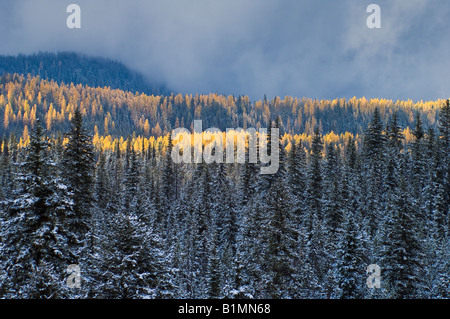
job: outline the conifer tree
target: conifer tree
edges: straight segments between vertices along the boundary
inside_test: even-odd
[[[348,210],[344,217],[344,223],[340,229],[341,235],[337,253],[338,259],[336,265],[338,289],[336,297],[343,299],[357,299],[362,297],[361,288],[363,284],[361,278],[364,278],[364,273],[360,270],[364,269],[362,263],[363,261],[360,243],[362,238],[358,235],[359,231],[357,227],[357,220],[352,212]]]
[[[83,271],[84,278],[86,278],[85,283],[81,292],[91,296],[94,288],[90,279],[92,268],[90,264],[94,259],[89,257],[93,253],[94,237],[92,226],[93,192],[95,166],[94,151],[91,137],[84,126],[80,110],[77,108],[74,112],[71,123],[71,126],[66,136],[68,140],[63,153],[62,163],[62,169],[64,173],[63,180],[70,193],[70,198],[73,203],[72,209],[65,212],[64,224],[69,234],[68,245],[73,256],[71,264],[77,264]]]
[[[364,216],[369,227],[370,235],[374,236],[378,228],[378,225],[381,219],[384,189],[384,174],[386,151],[386,137],[383,131],[383,124],[378,107],[374,111],[373,118],[365,132],[364,139],[364,167],[367,172],[365,177],[365,181],[367,185],[367,195],[365,199]]]
[[[3,200],[8,199],[12,192],[14,183],[12,172],[10,154],[9,149],[8,142],[5,138],[3,145],[3,151],[0,158],[0,201]],[[0,149],[1,147],[1,141],[0,143]]]
[[[324,182],[326,190],[324,194],[324,204],[323,211],[325,224],[327,225],[328,233],[332,240],[336,232],[341,225],[343,218],[343,211],[341,193],[341,175],[340,166],[335,149],[333,144],[328,144],[326,148],[326,160],[324,172]]]
[[[72,257],[67,249],[67,234],[61,221],[61,215],[71,208],[71,202],[63,195],[66,188],[57,177],[49,175],[55,163],[50,160],[49,153],[49,143],[46,137],[46,132],[38,120],[30,135],[30,143],[26,150],[26,156],[21,165],[17,180],[19,184],[13,199],[8,204],[9,209],[2,226],[6,230],[3,254],[8,257],[4,266],[7,276],[7,281],[3,283],[2,290],[6,292],[6,296],[17,298],[60,298],[68,295],[68,287],[64,286],[65,271]]]
[[[415,196],[416,198],[420,199],[419,206],[422,207],[421,191],[424,187],[425,169],[426,169],[425,162],[425,149],[424,140],[425,134],[420,114],[418,111],[416,114],[416,122],[415,127],[413,133],[415,139],[412,145],[412,150],[411,154],[412,158],[412,179]]]
[[[295,289],[293,275],[295,271],[293,268],[294,260],[298,259],[297,252],[295,248],[296,240],[296,234],[293,228],[294,223],[288,205],[286,190],[286,158],[285,151],[280,139],[278,142],[279,165],[277,173],[268,175],[261,175],[260,179],[267,182],[261,181],[259,189],[264,213],[263,218],[263,240],[267,242],[266,251],[263,250],[264,257],[264,261],[261,266],[265,273],[263,281],[266,298],[289,298]],[[279,117],[275,123],[274,129],[279,129],[281,126],[281,121]],[[267,134],[270,142],[272,133]],[[285,289],[280,289],[280,287],[285,287]]]
[[[310,214],[316,215],[321,222],[323,217],[322,213],[323,191],[322,161],[323,148],[323,144],[321,136],[318,127],[316,127],[315,130],[311,148],[311,154],[308,173],[308,195]]]
[[[93,201],[92,194],[94,167],[94,152],[91,138],[84,127],[80,110],[77,108],[74,113],[72,118],[70,131],[67,134],[68,142],[64,150],[64,154],[62,164],[65,176],[64,180],[72,194],[72,199],[74,203],[73,210],[73,215],[68,216],[67,222],[74,237],[71,239],[71,243],[77,245],[85,241],[84,237],[89,232],[90,228],[91,209]]]
[[[287,179],[290,190],[290,197],[289,201],[291,208],[291,212],[295,228],[297,232],[300,232],[301,225],[304,221],[306,214],[305,205],[306,207],[306,187],[307,183],[306,178],[306,171],[307,167],[306,160],[306,154],[303,149],[301,141],[297,144],[293,139],[292,146],[287,161],[287,168],[288,172]]]
[[[439,123],[440,139],[441,143],[440,144],[442,155],[443,162],[442,169],[442,180],[444,191],[444,202],[442,214],[446,222],[445,228],[450,231],[450,167],[450,99],[445,102],[445,103],[442,107],[439,114]]]
[[[211,237],[208,246],[208,259],[207,272],[206,279],[208,283],[208,297],[214,299],[220,298],[223,293],[222,290],[221,269],[220,264],[219,247],[219,243],[217,231],[215,226],[216,222],[213,221],[212,225]]]
[[[387,209],[383,230],[383,248],[381,254],[380,266],[383,270],[383,281],[386,298],[417,298],[421,284],[421,272],[423,267],[422,263],[423,257],[421,244],[418,234],[417,222],[415,216],[405,181],[401,176],[397,175],[397,185],[391,189]]]

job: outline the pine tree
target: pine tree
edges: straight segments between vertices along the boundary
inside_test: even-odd
[[[58,178],[50,175],[51,168],[56,164],[49,159],[49,143],[46,137],[46,133],[38,119],[30,135],[30,143],[26,150],[26,156],[24,161],[21,165],[17,180],[19,184],[13,199],[8,204],[9,209],[3,226],[6,230],[5,243],[3,252],[8,258],[4,266],[7,274],[7,282],[3,284],[2,290],[6,292],[6,296],[17,298],[60,298],[67,295],[69,289],[64,285],[65,271],[72,257],[67,249],[67,234],[61,222],[61,215],[71,208],[71,202],[64,195],[65,187]]]
[[[412,179],[415,196],[420,200],[419,205],[421,207],[423,206],[422,201],[421,195],[421,191],[424,187],[425,169],[426,169],[425,162],[425,147],[424,143],[425,131],[424,133],[421,117],[419,111],[416,114],[416,122],[413,134],[415,138],[413,143],[411,147],[412,149],[411,154],[413,163],[412,170]]]
[[[404,137],[401,131],[403,131],[402,130],[398,122],[398,120],[397,113],[394,113],[391,120],[389,121],[386,132],[387,142],[387,147],[396,150],[394,151],[398,151],[402,149],[402,141]]]
[[[72,116],[71,127],[67,134],[68,142],[64,150],[64,154],[62,164],[65,175],[64,179],[69,189],[72,193],[74,205],[73,214],[69,219],[70,229],[74,235],[73,242],[84,242],[83,237],[88,233],[90,228],[89,224],[91,216],[91,210],[93,201],[92,194],[94,167],[95,167],[93,147],[90,135],[87,132],[83,125],[81,113],[77,108]]]
[[[242,171],[240,175],[239,184],[239,191],[241,195],[240,205],[244,211],[252,200],[253,200],[256,193],[257,176],[259,172],[259,163],[251,163],[250,160],[249,148],[246,148],[245,161],[243,165]],[[251,135],[247,138],[247,142],[250,146],[254,142]],[[260,150],[258,142],[257,145],[257,153],[259,154]]]
[[[163,227],[166,239],[170,242],[172,236],[177,236],[174,232],[175,213],[173,207],[173,203],[179,198],[179,181],[180,165],[173,162],[172,157],[172,138],[170,134],[169,135],[168,145],[166,149],[163,164],[160,189],[161,193],[159,196],[160,200],[160,214],[164,216]]]
[[[442,180],[444,191],[444,202],[442,214],[446,222],[446,231],[450,232],[450,169],[450,100],[449,98],[440,110],[439,117],[440,145],[441,149],[443,162],[442,169]]]
[[[360,244],[361,240],[357,226],[357,219],[351,211],[347,211],[344,217],[345,219],[343,226],[340,229],[341,234],[340,235],[341,241],[339,242],[337,254],[338,258],[336,265],[338,289],[337,297],[343,299],[357,299],[362,297],[361,288],[363,284],[361,278],[364,278],[364,274],[360,271],[365,268],[362,266],[363,258]]]
[[[8,199],[12,192],[14,185],[13,174],[11,166],[11,161],[8,142],[5,138],[4,143],[3,150],[2,154],[0,158],[0,201],[3,200]],[[0,143],[0,149],[1,147],[1,141]]]
[[[89,255],[93,253],[92,213],[93,203],[93,192],[95,165],[93,145],[91,136],[87,132],[83,125],[82,116],[80,111],[77,107],[73,115],[70,129],[66,136],[68,140],[63,153],[62,163],[62,167],[64,174],[64,181],[70,193],[70,197],[73,202],[73,209],[65,212],[65,227],[69,233],[69,239],[68,244],[74,257],[71,264],[78,264],[84,271],[85,278],[89,278],[91,271]],[[93,287],[90,279],[87,279],[83,288],[86,294],[91,295]]]
[[[208,257],[208,240],[210,237],[212,228],[212,217],[214,216],[212,210],[212,199],[211,194],[212,182],[209,165],[202,162],[197,164],[194,172],[195,180],[192,181],[193,187],[190,199],[189,208],[190,213],[187,217],[187,222],[189,226],[187,237],[189,253],[188,259],[189,267],[188,276],[192,292],[191,298],[206,298],[208,291],[207,283],[201,278],[201,274],[207,273]]]
[[[93,252],[91,256],[90,264],[93,266],[92,277],[93,282],[95,282],[95,290],[93,294],[94,298],[105,298],[106,283],[107,281],[104,275],[107,270],[104,264],[107,255],[106,252],[108,245],[108,233],[111,227],[111,221],[115,211],[114,211],[112,203],[109,199],[113,198],[110,180],[107,170],[107,155],[102,151],[99,156],[99,160],[97,164],[95,177],[94,194],[95,208],[93,212],[93,230],[94,228]]]
[[[206,279],[208,283],[208,298],[216,299],[221,297],[223,293],[222,290],[221,269],[220,264],[219,247],[219,241],[217,231],[215,226],[216,222],[213,221],[212,225],[211,237],[208,246],[208,259],[207,272]]]
[[[323,187],[322,164],[323,144],[321,136],[318,127],[316,127],[315,130],[311,148],[312,153],[311,154],[308,173],[308,195],[310,214],[316,215],[320,221],[323,219],[322,211],[323,193]]]
[[[383,248],[380,262],[380,266],[383,270],[383,283],[385,291],[385,296],[389,298],[417,298],[421,284],[421,271],[423,267],[422,262],[423,259],[421,243],[418,234],[417,222],[414,215],[413,206],[411,203],[404,179],[399,175],[398,186],[390,191],[390,193],[384,225],[383,234]]]
[[[341,193],[341,177],[340,164],[338,161],[337,155],[333,143],[326,146],[326,160],[324,172],[324,185],[325,185],[323,214],[325,223],[327,226],[329,237],[333,240],[334,235],[341,225],[343,218],[343,211]]]
[[[126,168],[124,181],[123,183],[124,187],[123,212],[131,211],[135,211],[137,207],[136,206],[136,202],[138,191],[139,178],[139,173],[140,168],[138,160],[134,149],[131,144],[131,138],[128,139],[126,154]]]
[[[255,288],[259,283],[259,276],[260,272],[259,263],[260,255],[257,249],[261,249],[259,238],[261,235],[261,218],[259,215],[260,211],[257,206],[259,199],[257,190],[259,178],[259,163],[250,163],[248,149],[247,149],[245,162],[243,165],[239,181],[239,197],[238,201],[240,208],[238,222],[237,242],[238,244],[235,257],[235,267],[239,267],[236,271],[234,288],[231,292],[233,297],[238,298],[255,297]],[[257,143],[257,151],[259,155],[259,143]],[[249,136],[248,144],[252,143]]]
[[[311,273],[309,277],[313,276],[315,280],[310,283],[305,283],[302,285],[307,285],[312,294],[318,294],[321,289],[318,282],[323,282],[326,269],[324,266],[324,236],[325,231],[323,223],[323,180],[322,165],[323,144],[321,135],[318,127],[316,126],[311,147],[311,152],[308,171],[308,184],[307,188],[308,200],[308,211],[304,225],[304,239],[302,239],[305,249],[305,253],[307,258],[306,273]]]
[[[293,226],[299,233],[306,214],[305,206],[306,208],[306,187],[307,183],[306,178],[306,171],[307,167],[306,160],[306,154],[303,149],[301,141],[297,144],[293,139],[292,146],[287,161],[287,168],[288,172],[287,179],[290,190],[290,195],[289,204],[291,207],[291,212],[294,224]]]
[[[110,243],[107,256],[105,262],[107,271],[104,276],[107,280],[105,289],[107,298],[126,298],[130,299],[143,298],[160,298],[163,294],[160,288],[161,279],[164,278],[167,271],[164,254],[161,248],[162,244],[160,239],[149,227],[144,224],[134,212],[126,212],[120,211],[114,218],[108,241]]]
[[[336,254],[338,246],[338,233],[342,226],[344,216],[345,206],[344,208],[342,177],[338,155],[333,144],[328,144],[326,148],[326,161],[324,167],[324,197],[323,208],[324,224],[327,235],[327,237],[324,248],[325,261],[324,268],[328,269],[326,284],[327,296],[331,296],[336,285],[335,281],[336,279],[333,270],[336,266],[337,258]]]
[[[262,250],[264,260],[261,266],[265,275],[263,278],[264,292],[263,296],[267,298],[289,298],[296,289],[294,282],[293,276],[295,272],[293,268],[294,262],[298,257],[295,247],[296,241],[296,233],[293,228],[294,222],[289,210],[286,191],[286,158],[285,151],[280,138],[278,142],[279,166],[278,171],[273,174],[260,175],[259,197],[260,196],[264,213],[263,218],[262,236],[266,244],[266,250]],[[278,129],[281,127],[281,120],[279,117],[275,123],[274,129]],[[271,139],[273,127],[267,136],[269,137],[268,148],[271,149]]]
[[[171,202],[177,198],[178,194],[178,188],[176,172],[176,166],[172,160],[172,141],[171,134],[169,134],[168,146],[165,151],[164,171],[162,179],[162,185],[163,197],[167,204],[165,205],[166,209],[169,207]]]
[[[383,133],[383,125],[378,108],[375,108],[372,120],[365,132],[364,139],[364,169],[367,171],[365,179],[367,186],[367,195],[365,199],[364,215],[370,229],[370,235],[374,236],[376,232],[382,215],[382,211],[384,188],[384,172],[386,152],[386,137]]]
[[[176,275],[174,279],[178,288],[177,295],[184,298],[193,298],[195,286],[194,278],[194,270],[196,267],[196,261],[194,255],[196,233],[198,229],[194,213],[193,192],[193,186],[191,182],[182,188],[180,196],[180,200],[175,208],[177,220],[177,224],[179,225],[178,234],[175,245],[176,249],[174,257],[174,267],[176,270]]]
[[[225,164],[221,163],[217,165],[217,173],[213,182],[212,183],[213,210],[217,221],[217,227],[220,245],[220,248],[224,250],[231,249],[233,256],[236,249],[237,223],[237,210],[233,202],[233,195],[231,183],[228,179]]]
[[[444,146],[444,151],[450,149],[450,99],[445,102],[445,103],[442,107],[439,113],[439,127],[441,139]],[[444,153],[448,155],[448,152]]]

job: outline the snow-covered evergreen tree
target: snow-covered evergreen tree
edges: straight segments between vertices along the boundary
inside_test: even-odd
[[[364,275],[364,263],[361,242],[360,230],[358,228],[357,219],[350,209],[348,210],[344,216],[344,222],[339,230],[340,232],[340,240],[337,252],[337,260],[334,271],[337,271],[337,282],[336,297],[343,299],[355,299],[362,298],[362,291]]]
[[[66,187],[57,177],[50,174],[56,164],[50,160],[49,151],[49,143],[46,136],[46,132],[38,120],[30,135],[30,143],[26,150],[25,159],[20,165],[19,173],[16,179],[18,183],[14,196],[7,204],[7,211],[2,224],[4,244],[2,248],[2,255],[7,256],[4,266],[6,273],[6,281],[1,285],[6,297],[21,298],[60,298],[68,295],[68,288],[65,284],[66,269],[73,257],[67,247],[67,233],[61,220],[65,213],[71,209],[72,203],[67,195]]]
[[[386,209],[387,210],[383,227],[383,247],[380,253],[380,266],[383,270],[383,279],[382,283],[384,290],[385,297],[390,298],[417,298],[421,287],[423,264],[423,260],[422,245],[418,233],[417,221],[415,219],[415,214],[404,179],[398,175],[397,184],[391,188]]]
[[[68,244],[75,257],[72,264],[78,264],[83,268],[81,263],[87,262],[88,254],[87,248],[92,251],[92,244],[91,223],[93,199],[94,172],[95,166],[92,139],[83,125],[82,115],[77,107],[72,117],[71,126],[66,136],[68,140],[64,150],[62,161],[62,166],[64,174],[64,181],[70,191],[73,204],[73,210],[66,213],[65,225],[70,235]]]
[[[364,169],[366,172],[365,181],[367,185],[367,195],[365,199],[364,215],[370,229],[370,235],[374,236],[378,228],[379,223],[383,214],[383,202],[382,198],[384,193],[384,172],[386,152],[386,137],[383,131],[383,123],[381,119],[380,113],[378,108],[375,108],[372,120],[365,132],[364,139]]]

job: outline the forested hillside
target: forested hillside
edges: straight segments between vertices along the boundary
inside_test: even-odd
[[[57,75],[63,68],[42,57],[14,59],[29,75],[5,74],[0,78],[0,224],[0,298],[450,298],[450,101],[422,102],[354,99],[318,100],[289,97],[251,101],[247,96],[195,95],[152,95],[117,89],[112,86],[128,89],[142,82],[137,78],[124,76],[121,72],[103,74],[101,60],[95,76],[128,80],[107,85],[103,82],[89,82],[86,71]],[[274,127],[280,129],[279,168],[275,174],[259,174],[263,163],[175,163],[172,159],[172,128],[185,127],[191,131],[195,119],[203,120],[203,128],[269,128],[269,138]],[[373,264],[381,267],[381,288],[369,288],[366,284],[368,266]],[[68,266],[80,267],[81,283],[77,286],[67,285]],[[60,55],[55,61],[66,61]]]
[[[332,142],[325,147],[318,128],[314,133],[310,150],[306,153],[301,143],[293,141],[289,153],[279,146],[280,167],[276,175],[259,174],[260,163],[230,164],[175,164],[170,157],[172,144],[152,144],[140,151],[134,150],[130,137],[123,152],[118,148],[96,153],[90,136],[83,125],[81,112],[75,108],[64,146],[59,139],[54,143],[47,141],[48,134],[40,121],[35,121],[26,149],[4,142],[1,157],[1,234],[0,297],[13,298],[360,298],[449,298],[450,284],[449,212],[450,176],[450,104],[446,103],[441,110],[438,130],[425,130],[418,112],[413,130],[414,140],[405,147],[401,128],[395,115],[387,124],[383,122],[378,108],[374,109],[360,149],[351,137],[346,142],[343,156]],[[380,289],[368,288],[366,269],[370,264],[377,264],[382,270]],[[69,286],[66,282],[68,265],[79,267],[81,278],[79,286]],[[281,128],[281,118],[270,126]]]
[[[223,96],[215,94],[203,95],[150,95],[133,93],[116,89],[84,86],[80,84],[60,84],[35,77],[19,75],[4,75],[0,80],[0,113],[3,117],[0,127],[0,137],[14,137],[14,142],[19,143],[20,136],[26,141],[29,131],[39,117],[50,135],[56,138],[58,133],[68,129],[70,118],[76,107],[80,107],[87,129],[95,135],[98,147],[110,148],[115,144],[115,140],[126,139],[128,135],[133,135],[136,143],[142,144],[142,139],[164,136],[176,127],[184,127],[192,130],[193,119],[203,120],[203,128],[216,127],[224,131],[228,128],[268,128],[271,120],[280,117],[281,125],[286,133],[304,141],[306,145],[310,146],[315,127],[323,134],[326,143],[334,142],[341,144],[351,135],[360,144],[362,135],[369,122],[375,107],[379,108],[381,119],[386,122],[396,113],[398,122],[404,129],[405,140],[408,144],[413,140],[412,129],[416,112],[421,113],[421,119],[425,128],[431,127],[436,128],[439,110],[444,101],[421,102],[380,100],[376,99],[368,100],[364,98],[356,99],[316,100],[290,97],[258,100],[253,102],[246,96]]]
[[[147,79],[141,74],[131,70],[121,63],[106,58],[98,57],[92,57],[77,53],[71,52],[62,52],[56,53],[40,52],[40,53],[29,55],[20,54],[16,56],[0,56],[0,75],[8,73],[14,74],[14,73],[34,76],[38,76],[42,79],[53,80],[59,83],[73,83],[85,85],[93,87],[107,87],[134,92],[138,91],[149,94],[162,94],[167,91],[164,85],[155,80]]]

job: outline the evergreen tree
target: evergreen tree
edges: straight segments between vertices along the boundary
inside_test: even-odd
[[[306,187],[307,183],[306,178],[306,172],[307,168],[306,159],[306,154],[303,149],[301,141],[297,144],[293,139],[292,146],[287,161],[287,172],[288,170],[287,180],[289,187],[291,197],[289,199],[289,204],[291,207],[291,212],[293,220],[293,226],[297,232],[301,231],[302,222],[304,222],[306,212],[305,208],[306,204]]]
[[[444,151],[446,150],[448,151],[450,147],[450,99],[445,102],[445,103],[442,107],[439,113],[439,127],[441,139],[444,146]],[[446,152],[446,153],[448,157],[448,152]]]
[[[104,261],[107,270],[104,276],[106,279],[105,289],[107,298],[125,298],[129,299],[144,298],[160,298],[164,295],[160,288],[161,279],[165,278],[165,274],[168,270],[166,267],[165,256],[161,248],[162,244],[160,238],[147,226],[138,217],[135,212],[125,212],[121,211],[114,217],[108,240],[109,244],[110,243],[107,256]]]
[[[248,150],[247,149],[245,162],[243,166],[239,181],[239,189],[240,199],[239,197],[240,209],[238,223],[237,243],[239,244],[235,257],[235,267],[239,267],[236,272],[235,284],[233,294],[234,298],[251,298],[255,296],[255,290],[259,283],[260,272],[259,263],[260,255],[258,249],[261,249],[260,243],[261,229],[261,220],[260,211],[258,206],[259,198],[257,189],[259,178],[259,163],[250,163]],[[259,143],[257,143],[257,150],[259,155]],[[249,136],[248,144],[252,143]]]
[[[342,229],[340,227],[341,236],[341,240],[337,251],[338,261],[336,265],[338,287],[337,297],[343,299],[357,299],[362,297],[361,288],[363,284],[361,278],[364,278],[364,273],[360,270],[364,269],[362,262],[363,262],[363,258],[360,244],[361,240],[356,223],[357,220],[351,211],[347,211]]]
[[[323,187],[322,164],[323,144],[321,136],[318,127],[316,127],[312,143],[311,150],[311,154],[308,173],[308,195],[310,214],[316,215],[320,221],[323,219],[322,211],[323,193]]]
[[[365,199],[365,219],[369,226],[370,235],[374,236],[377,230],[382,214],[384,187],[384,172],[386,152],[386,137],[383,132],[383,125],[380,114],[379,109],[375,108],[372,120],[365,132],[364,139],[364,164],[364,168],[367,172],[365,177],[365,181],[367,184],[367,195]]]
[[[415,139],[411,147],[412,149],[411,154],[413,163],[412,170],[412,180],[414,191],[416,198],[420,199],[419,206],[422,206],[421,191],[424,187],[425,169],[426,169],[425,162],[425,149],[424,140],[425,134],[422,123],[421,117],[419,111],[416,114],[416,124],[413,133]]]
[[[326,266],[324,267],[324,236],[325,231],[323,223],[323,186],[322,165],[323,142],[318,127],[316,127],[312,143],[308,172],[308,211],[305,222],[305,237],[303,240],[306,252],[308,266],[307,272],[312,272],[312,276],[316,278],[316,283],[312,282],[310,288],[313,294],[317,294],[321,288],[318,283],[323,281],[326,270]]]
[[[327,225],[328,233],[333,240],[334,235],[341,225],[343,218],[343,211],[341,193],[341,177],[340,164],[338,161],[337,155],[333,144],[328,144],[326,148],[326,159],[324,177],[325,190],[324,197],[324,206],[323,211],[325,224]]]
[[[62,167],[64,174],[64,181],[70,193],[70,197],[73,203],[73,208],[65,213],[65,227],[69,233],[69,237],[68,244],[74,257],[71,264],[78,264],[84,271],[85,278],[90,278],[90,262],[89,255],[93,253],[92,213],[93,201],[93,191],[95,166],[94,153],[92,139],[83,125],[82,116],[80,111],[77,107],[73,115],[70,129],[66,135],[68,140],[63,153],[62,163]],[[88,295],[92,295],[92,281],[88,279],[83,287]]]
[[[123,212],[132,211],[137,211],[136,203],[138,192],[139,177],[140,169],[138,160],[134,149],[131,144],[131,140],[129,137],[126,152],[126,168],[124,182],[123,181],[124,189]]]
[[[213,210],[215,214],[217,222],[217,228],[220,248],[224,250],[231,249],[233,256],[236,249],[237,223],[237,215],[235,206],[233,202],[233,193],[231,184],[227,176],[225,164],[221,163],[217,165],[217,174],[212,184]]]
[[[416,298],[421,285],[421,271],[423,267],[422,262],[422,250],[421,243],[418,236],[418,229],[414,214],[413,208],[405,183],[404,179],[399,176],[398,185],[396,188],[391,190],[387,208],[387,214],[384,223],[383,234],[383,248],[380,262],[380,266],[383,270],[383,281],[386,298]]]
[[[62,162],[63,169],[65,174],[64,179],[70,191],[71,191],[74,204],[73,211],[73,216],[70,216],[69,225],[74,237],[71,241],[74,244],[84,242],[84,237],[89,232],[90,226],[91,210],[93,201],[92,194],[94,167],[94,155],[92,142],[90,137],[83,125],[81,113],[77,108],[72,116],[71,127],[67,134],[68,142],[64,150],[64,156]]]
[[[443,162],[442,169],[442,180],[444,191],[444,204],[442,208],[443,209],[442,213],[443,217],[446,221],[445,227],[449,233],[450,231],[450,212],[449,214],[450,206],[450,98],[442,107],[439,114],[439,123],[440,139],[441,143],[440,144],[442,155]]]
[[[110,180],[107,170],[106,164],[107,160],[107,156],[103,151],[99,156],[99,160],[97,164],[95,177],[94,194],[95,208],[93,214],[93,226],[94,230],[93,251],[90,264],[93,266],[92,277],[93,282],[95,282],[95,290],[93,294],[94,298],[103,298],[106,296],[107,284],[106,285],[107,280],[105,276],[107,269],[104,264],[107,254],[109,234],[112,219],[115,214],[115,210],[111,198],[113,198]]]
[[[3,145],[3,151],[0,158],[0,201],[5,200],[9,198],[12,192],[14,185],[13,174],[11,166],[11,161],[8,142],[5,138]],[[0,149],[1,147],[1,141],[0,143]]]
[[[295,248],[296,240],[296,233],[293,228],[294,222],[288,206],[287,195],[285,191],[286,187],[286,156],[280,138],[278,142],[279,166],[278,171],[273,174],[261,175],[261,180],[259,189],[262,202],[262,208],[264,212],[263,219],[263,239],[267,244],[266,249],[268,250],[263,251],[264,260],[261,266],[264,271],[263,283],[265,292],[263,296],[270,298],[290,298],[296,289],[293,277],[295,270],[293,267],[295,260],[299,258]],[[281,120],[279,117],[275,123],[274,129],[279,129],[281,126]],[[268,148],[271,149],[271,143],[272,127],[268,135]]]
[[[49,143],[46,137],[46,132],[38,120],[30,135],[30,143],[26,150],[25,160],[21,163],[19,173],[17,177],[18,187],[14,195],[15,198],[8,203],[9,209],[2,226],[6,230],[4,246],[2,254],[8,257],[4,265],[7,280],[1,286],[7,297],[22,298],[60,298],[68,295],[68,288],[64,283],[66,269],[72,257],[67,249],[67,234],[61,222],[61,215],[71,208],[71,202],[63,195],[66,188],[57,177],[50,175],[51,167],[56,164],[49,159]]]
[[[216,299],[222,296],[222,291],[221,272],[219,251],[219,243],[217,231],[215,225],[215,221],[212,224],[211,238],[208,245],[208,262],[206,279],[208,283],[208,298]]]

